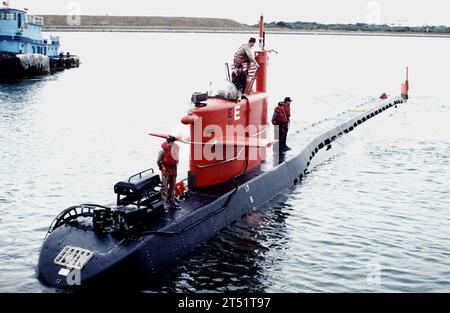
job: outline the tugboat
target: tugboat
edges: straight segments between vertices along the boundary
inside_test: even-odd
[[[5,1],[0,9],[0,78],[8,78],[27,77],[41,75],[45,75],[55,71],[59,71],[68,68],[79,67],[80,63],[79,57],[69,53],[63,54],[59,51],[60,41],[58,36],[52,36],[48,39],[44,39],[42,35],[43,18],[38,16],[29,16],[26,9],[22,10],[10,8],[9,1]]]
[[[267,138],[268,127],[267,116],[268,95],[266,85],[269,51],[265,49],[265,37],[261,15],[259,34],[259,50],[255,54],[259,66],[248,78],[248,84],[243,96],[239,96],[235,86],[228,80],[219,87],[211,86],[209,93],[194,93],[192,97],[192,109],[180,121],[190,127],[190,137],[174,136],[179,142],[190,145],[190,163],[186,187],[183,181],[178,182],[179,210],[165,210],[160,195],[161,177],[151,169],[141,172],[115,184],[116,202],[112,205],[81,204],[69,208],[61,212],[52,223],[41,248],[37,270],[39,279],[44,283],[59,288],[74,288],[98,284],[108,277],[116,277],[121,272],[129,276],[139,277],[141,273],[155,273],[209,239],[220,234],[221,230],[253,212],[291,186],[300,183],[313,165],[312,161],[323,152],[333,148],[334,142],[367,121],[405,101],[408,94],[408,82],[402,85],[403,98],[385,95],[381,98],[359,105],[357,109],[347,111],[325,121],[312,125],[288,136],[292,149],[281,156],[277,151],[267,153],[276,142]],[[151,133],[150,135],[165,138],[170,135]],[[244,130],[232,133],[226,132],[228,128]]]

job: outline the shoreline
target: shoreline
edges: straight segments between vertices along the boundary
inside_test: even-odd
[[[46,32],[123,32],[146,33],[206,33],[229,34],[253,34],[258,32],[258,29],[248,28],[239,29],[237,28],[179,28],[157,27],[123,27],[119,26],[111,27],[70,27],[65,26],[61,27],[44,27],[43,31]],[[267,29],[266,33],[272,35],[317,35],[340,36],[365,36],[388,37],[416,37],[439,38],[450,38],[450,33],[446,34],[432,33],[400,32],[378,32],[356,31],[345,31],[311,30],[295,30],[273,29]]]

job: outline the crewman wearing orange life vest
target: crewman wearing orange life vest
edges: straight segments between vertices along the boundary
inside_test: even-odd
[[[285,103],[284,108],[286,114],[287,120],[286,138],[284,139],[287,139],[288,129],[289,131],[290,125],[291,109],[290,104],[291,106],[292,99],[289,97],[285,97],[284,102]],[[286,145],[286,142],[285,145],[286,150],[291,150],[291,148]]]
[[[279,152],[282,153],[287,150],[291,150],[286,146],[286,137],[288,125],[288,119],[286,115],[285,108],[284,109],[285,104],[282,100],[275,109],[272,118],[272,124],[278,126],[275,130],[275,140],[276,138],[278,140],[278,144]]]
[[[247,63],[247,73],[250,68],[251,68],[251,64],[254,63],[258,68],[259,66],[251,50],[254,46],[257,40],[253,37],[249,39],[248,43],[241,45],[237,52],[235,53],[234,58],[234,65],[237,66],[237,64],[242,64]]]
[[[157,162],[158,166],[161,171],[162,175],[162,180],[161,195],[165,208],[169,208],[180,209],[176,202],[175,196],[176,186],[177,169],[179,158],[179,147],[176,142],[176,138],[169,136],[166,141],[161,145],[162,149],[159,153]]]

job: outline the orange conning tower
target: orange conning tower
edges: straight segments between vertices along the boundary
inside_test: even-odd
[[[182,123],[190,126],[190,160],[188,178],[189,188],[193,189],[216,185],[230,180],[239,175],[258,167],[264,161],[266,154],[266,149],[269,145],[266,140],[267,124],[267,111],[268,99],[266,91],[266,85],[268,58],[267,53],[264,49],[264,34],[261,26],[260,31],[260,44],[261,50],[256,51],[255,57],[259,65],[255,75],[256,87],[249,89],[244,97],[237,102],[219,98],[210,98],[199,106],[195,106],[191,113],[182,118]]]

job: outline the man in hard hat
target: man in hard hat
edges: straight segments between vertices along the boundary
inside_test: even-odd
[[[175,195],[176,185],[177,169],[179,158],[179,147],[176,142],[176,138],[170,135],[162,145],[161,144],[162,149],[159,153],[157,163],[162,175],[162,180],[161,195],[164,206],[166,208],[180,209],[180,206],[176,202]]]
[[[272,118],[272,124],[276,126],[275,129],[275,137],[278,141],[278,149],[280,153],[282,153],[287,150],[286,147],[286,139],[288,119],[286,115],[285,108],[284,109],[285,104],[282,100],[275,109]]]
[[[254,46],[256,42],[255,38],[251,37],[248,42],[248,43],[241,45],[237,52],[235,53],[234,58],[234,63],[236,67],[238,63],[239,64],[242,64],[247,63],[247,73],[251,67],[251,64],[254,63],[258,68],[259,66],[251,50]]]

